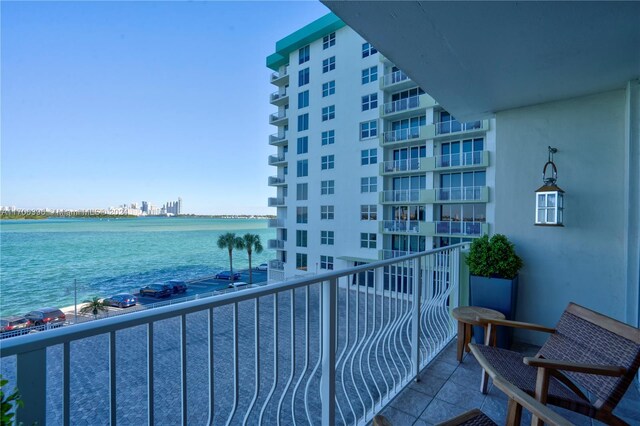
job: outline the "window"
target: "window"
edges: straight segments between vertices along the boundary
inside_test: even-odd
[[[377,123],[376,119],[371,121],[367,121],[367,122],[360,123],[360,139],[366,139],[370,138],[377,137]]]
[[[308,160],[306,159],[304,160],[298,160],[297,163],[297,177],[303,177],[308,176]]]
[[[335,56],[333,56],[324,60],[323,59],[322,72],[325,73],[335,69]]]
[[[321,181],[321,195],[329,195],[334,194],[335,188],[335,181],[333,180],[324,180],[326,181]]]
[[[321,220],[333,220],[334,218],[334,206],[332,205],[324,205],[326,206],[321,206]]]
[[[303,253],[296,253],[296,269],[303,270],[307,271],[307,254]]]
[[[360,234],[361,244],[361,248],[371,248],[375,249],[376,247],[376,241],[377,235],[374,233],[362,233]]]
[[[303,137],[299,137],[297,140],[297,154],[304,154],[308,152],[308,138],[309,137],[305,136]]]
[[[309,75],[309,68],[304,68],[306,69],[299,70],[298,77],[298,86],[300,87],[305,85],[309,83],[310,80]]]
[[[298,183],[297,186],[296,196],[296,200],[307,200],[308,198],[308,183]]]
[[[310,46],[308,45],[299,49],[299,64],[302,64],[310,60]]]
[[[366,193],[368,192],[373,193],[377,192],[377,177],[375,176],[373,177],[365,177],[361,178],[361,193]]]
[[[321,245],[334,245],[334,231],[321,231],[321,235],[320,242]]]
[[[309,126],[309,114],[307,113],[298,116],[298,123],[297,130],[300,131],[308,130]]]
[[[334,270],[333,269],[334,264],[334,260],[333,256],[329,256],[321,255],[320,258],[320,269]]]
[[[307,90],[302,92],[298,93],[298,107],[299,109],[304,108],[309,106],[309,91]]]
[[[376,49],[369,43],[363,43],[362,46],[362,58],[364,58],[374,54],[377,53],[377,49]]]
[[[323,107],[322,110],[322,121],[327,121],[335,118],[335,105],[330,105],[332,106]]]
[[[323,131],[322,133],[321,144],[322,146],[332,144],[334,144],[335,140],[335,131],[333,130],[329,130],[327,131]]]
[[[377,220],[377,205],[361,205],[361,220]]]
[[[378,97],[377,93],[373,93],[375,94],[366,95],[362,97],[362,111],[366,111],[368,110],[377,108],[378,104]]]
[[[326,156],[322,156],[321,159],[321,170],[333,169],[334,167],[334,155],[328,155]]]
[[[362,70],[362,84],[365,84],[376,81],[378,77],[378,70],[377,66],[375,66]]]
[[[322,84],[322,97],[326,97],[335,94],[335,81],[333,80]]]
[[[303,224],[308,223],[308,207],[304,206],[300,207],[300,206],[296,208],[296,223]]]
[[[296,246],[299,247],[307,247],[307,231],[305,230],[296,230]]]
[[[329,48],[330,47],[335,45],[335,32],[333,32],[328,35],[323,37],[323,50],[325,50]]]
[[[366,149],[361,151],[361,165],[377,164],[377,149],[373,148],[375,149]]]
[[[288,166],[284,166],[283,169],[283,173],[285,176],[288,175]]]

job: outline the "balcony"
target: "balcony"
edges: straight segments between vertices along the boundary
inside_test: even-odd
[[[483,203],[489,202],[489,188],[485,186],[468,186],[470,187],[448,188],[436,188],[428,191],[427,197],[429,203],[437,203],[441,204],[446,203],[485,202]]]
[[[383,133],[382,146],[387,147],[402,147],[407,146],[433,138],[435,134],[435,129],[433,125],[426,125],[423,126],[387,131]]]
[[[277,126],[283,126],[287,124],[288,124],[288,117],[285,109],[282,111],[278,112],[270,115],[269,120],[270,124]]]
[[[269,144],[275,146],[282,146],[287,145],[288,141],[286,132],[281,132],[283,133],[277,133],[270,135],[269,140]]]
[[[425,235],[426,227],[426,222],[422,221],[412,220],[386,220],[379,222],[379,232],[389,234],[420,234]]]
[[[402,204],[400,203],[425,204],[427,201],[427,190],[385,190],[380,192],[380,202],[384,204]]]
[[[271,207],[286,207],[284,197],[280,198],[276,197],[272,197],[268,198],[268,206]]]
[[[284,86],[288,84],[289,84],[289,79],[288,66],[282,73],[274,72],[271,75],[271,83],[277,86]]]
[[[489,120],[483,120],[467,122],[460,122],[456,120],[435,123],[435,137],[440,140],[454,139],[461,136],[470,136],[484,133],[489,130]]]
[[[284,177],[270,176],[268,178],[268,185],[271,186],[285,186],[287,185]]]
[[[2,342],[2,368],[11,385],[17,384],[27,409],[19,409],[17,422],[66,424],[75,423],[89,412],[94,420],[126,424],[223,424],[227,423],[268,424],[321,423],[365,424],[415,378],[456,336],[456,325],[449,312],[458,305],[460,246],[453,246],[401,258],[382,261],[338,271],[244,290],[14,338]],[[372,287],[350,285],[352,275],[374,276]],[[382,309],[394,305],[394,315],[381,322],[375,308]],[[398,265],[393,275],[384,274],[384,268]],[[386,348],[395,348],[391,355]]]
[[[277,106],[283,106],[287,104],[289,100],[289,96],[286,90],[281,91],[276,91],[270,94],[270,103]]]
[[[276,219],[269,219],[268,222],[268,227],[273,228],[283,228],[284,226],[284,220],[279,218],[274,218]]]
[[[283,271],[285,263],[281,261],[276,259],[277,260],[270,260],[269,263],[269,269],[280,271]]]
[[[435,106],[436,102],[427,94],[421,95],[386,103],[381,106],[381,114],[384,119],[399,119],[413,115],[417,110]]]
[[[435,222],[426,222],[426,236],[448,236],[471,237],[479,237],[483,235],[488,234],[489,226],[486,222],[468,221],[435,221]]]
[[[420,173],[426,171],[427,162],[419,158],[413,159],[385,161],[380,164],[380,175],[392,175],[416,173]]]
[[[285,242],[284,240],[280,239],[269,239],[268,242],[268,249],[284,250]]]
[[[282,166],[287,164],[286,156],[283,154],[279,155],[270,155],[268,158],[268,164],[272,166]]]
[[[427,171],[435,171],[444,170],[451,171],[463,169],[485,168],[489,166],[489,151],[475,151],[473,152],[468,152],[434,156],[426,159],[427,161],[426,167]]]
[[[380,87],[382,90],[397,91],[405,90],[417,86],[403,71],[399,70],[385,75],[380,80]]]

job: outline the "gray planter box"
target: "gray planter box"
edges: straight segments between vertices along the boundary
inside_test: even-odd
[[[500,278],[490,278],[470,275],[470,305],[492,309],[503,313],[508,320],[512,320],[515,318],[518,284],[518,275],[512,280]],[[511,343],[512,330],[504,327],[498,327],[498,346],[504,348],[509,348]],[[476,326],[474,329],[474,338],[477,343],[484,344],[484,328]]]

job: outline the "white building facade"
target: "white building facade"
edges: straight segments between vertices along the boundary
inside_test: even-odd
[[[274,281],[351,266],[469,240],[488,233],[494,218],[492,194],[494,183],[495,124],[492,119],[462,123],[457,121],[388,59],[334,15],[329,13],[276,43],[276,52],[267,58],[267,65],[274,71],[270,81],[278,88],[269,98],[277,110],[268,118],[277,130],[268,140],[278,151],[269,157],[269,164],[276,168],[268,183],[276,189],[276,196],[269,199],[269,206],[277,207],[277,218],[269,222],[277,231],[277,238],[268,242],[268,247],[276,250],[276,258],[270,262],[270,280]]]

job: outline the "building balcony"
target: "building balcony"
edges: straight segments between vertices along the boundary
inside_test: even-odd
[[[285,241],[281,239],[269,239],[268,242],[268,249],[284,250],[285,245]]]
[[[397,160],[385,161],[380,164],[380,175],[396,175],[426,172],[427,166],[427,161],[423,158],[417,158],[415,159]]]
[[[411,80],[403,71],[399,70],[385,75],[380,79],[380,89],[385,90],[394,91],[394,92],[416,87],[416,83]]]
[[[268,222],[268,227],[273,228],[285,228],[284,219],[276,218],[274,219],[269,219]]]
[[[289,97],[288,93],[284,90],[280,91],[281,90],[271,93],[270,98],[270,103],[277,106],[283,106],[289,103]]]
[[[380,192],[380,203],[387,204],[425,204],[427,201],[427,190],[385,190]]]
[[[283,146],[288,144],[288,141],[286,132],[282,132],[280,133],[276,133],[269,136],[269,144],[275,146]]]
[[[268,178],[268,185],[271,186],[286,186],[287,184],[284,177],[270,176]]]
[[[412,220],[384,220],[379,222],[379,232],[386,234],[411,234],[426,235],[426,222],[422,221]]]
[[[273,270],[282,271],[284,270],[285,263],[282,261],[275,259],[277,260],[270,260],[269,263],[269,269]]]
[[[483,134],[489,130],[489,120],[482,120],[467,122],[460,122],[456,120],[449,121],[435,123],[435,138],[439,140],[454,139],[463,136],[471,136],[477,134]]]
[[[281,73],[277,72],[273,72],[271,75],[271,83],[277,86],[284,86],[288,84],[289,84],[289,78],[288,67]]]
[[[383,133],[383,137],[381,139],[382,146],[387,147],[402,147],[407,146],[433,138],[435,134],[435,127],[432,125],[426,125],[424,126],[414,127],[402,129],[387,131]]]
[[[474,152],[468,152],[434,156],[426,159],[426,171],[450,171],[467,169],[484,168],[489,167],[489,151],[476,151]]]
[[[271,207],[286,207],[284,197],[280,198],[276,197],[272,197],[268,198],[268,206]]]
[[[279,112],[271,114],[269,118],[270,125],[271,124],[277,126],[283,126],[287,124],[288,124],[288,116],[285,110]]]
[[[286,157],[283,153],[282,155],[270,155],[268,158],[268,164],[272,166],[279,166],[286,165],[287,163]]]
[[[386,103],[381,106],[381,116],[386,119],[399,119],[412,116],[418,110],[435,106],[436,104],[435,100],[426,94],[421,95]]]
[[[396,258],[405,256],[413,254],[415,254],[415,252],[399,250],[384,249],[380,249],[378,253],[378,258],[381,260],[395,259]]]
[[[465,221],[437,221],[433,222],[425,222],[427,236],[442,236],[473,237],[479,237],[483,235],[488,234],[489,226],[487,222]]]
[[[469,186],[471,187],[447,188],[436,188],[428,191],[427,198],[428,196],[428,203],[436,203],[440,204],[447,203],[484,202],[485,203],[489,201],[489,188],[485,186]]]

